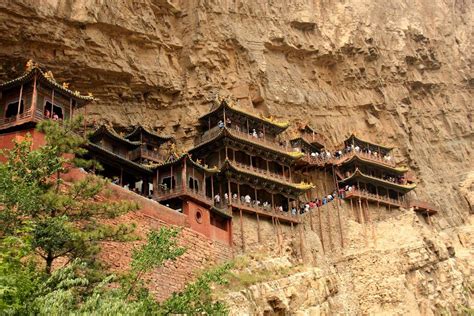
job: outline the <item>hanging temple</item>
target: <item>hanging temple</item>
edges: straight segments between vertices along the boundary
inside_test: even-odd
[[[111,128],[104,125],[99,127],[88,137],[86,157],[100,162],[103,167],[102,171],[88,170],[110,179],[113,184],[158,202],[169,208],[187,215],[191,220],[190,227],[212,238],[232,245],[232,224],[242,224],[242,213],[255,217],[259,220],[270,220],[297,226],[310,213],[331,203],[346,201],[356,213],[369,203],[384,206],[391,210],[401,208],[412,209],[427,218],[437,213],[436,207],[426,202],[410,198],[410,193],[416,186],[414,174],[405,167],[398,165],[392,155],[393,148],[370,142],[352,134],[335,150],[327,151],[325,137],[307,125],[301,126],[287,139],[281,135],[289,126],[289,122],[282,122],[243,110],[228,100],[216,97],[212,110],[199,118],[198,135],[192,148],[187,151],[178,152],[174,137],[161,135],[141,125],[133,127],[128,135],[121,135]],[[65,120],[74,117],[75,111],[95,99],[90,95],[82,95],[76,91],[69,90],[69,84],[57,84],[51,72],[43,72],[34,62],[29,62],[23,75],[0,85],[0,148],[10,148],[13,139],[28,132],[41,142],[41,138],[34,129],[36,123],[44,119]],[[332,186],[317,187],[310,182],[318,173],[330,178]],[[357,218],[363,222],[363,215]]]

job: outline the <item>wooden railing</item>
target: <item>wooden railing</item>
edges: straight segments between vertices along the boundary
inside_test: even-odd
[[[219,128],[217,125],[209,130],[205,131],[202,135],[198,136],[200,137],[196,140],[195,144],[196,146],[205,142],[217,136],[222,130],[222,128]]]
[[[228,208],[228,202],[224,201],[216,202],[211,198],[205,195],[205,193],[201,191],[188,188],[178,187],[180,188],[169,189],[165,190],[160,188],[158,191],[156,198],[159,201],[161,201],[177,197],[186,195],[191,197],[204,203],[210,206],[214,206],[219,209],[223,212],[229,215],[232,215]]]
[[[0,128],[4,129],[13,126],[27,122],[31,120],[32,120],[32,110],[31,108],[26,111],[18,115],[12,117],[0,119]]]
[[[416,199],[412,199],[406,202],[408,208],[410,208],[413,207],[415,211],[420,210],[423,212],[425,212],[428,214],[433,214],[438,212],[437,207],[434,205],[428,202]]]
[[[303,139],[307,142],[310,143],[317,142],[322,145],[325,146],[325,139],[319,134],[312,135],[304,134],[300,137]]]
[[[142,147],[141,150],[141,154],[142,158],[148,159],[157,162],[161,162],[165,161],[165,157],[159,153],[155,151],[149,150],[145,148]]]
[[[335,157],[331,158],[333,164],[341,163],[342,161],[351,159],[353,156],[357,156],[367,160],[370,160],[379,164],[382,164],[392,168],[396,168],[396,163],[393,161],[384,159],[383,157],[375,156],[375,155],[362,152],[358,152],[352,151],[351,152],[343,154],[339,157],[337,158]]]
[[[402,207],[405,206],[403,202],[404,201],[397,200],[386,196],[374,194],[363,190],[354,189],[350,191],[346,191],[344,195],[344,198],[353,198],[353,197],[365,199],[375,202],[378,202],[382,204],[388,204],[393,205],[398,207]]]
[[[273,139],[269,139],[264,137],[257,137],[253,136],[248,133],[240,131],[234,128],[228,128],[228,129],[232,135],[237,136],[235,137],[246,139],[252,142],[257,143],[270,148],[283,152],[292,152],[290,151],[292,150],[287,147],[283,146],[278,143]]]
[[[289,177],[287,177],[282,174],[275,173],[267,170],[258,168],[245,164],[237,162],[232,162],[232,164],[242,169],[250,171],[250,172],[259,174],[263,176],[270,177],[285,181],[290,181]]]
[[[254,143],[260,144],[275,150],[283,152],[289,152],[292,150],[287,147],[283,146],[278,143],[273,139],[271,139],[264,137],[256,137],[249,134],[236,129],[232,127],[225,127],[235,137],[248,140]],[[203,133],[197,140],[195,144],[196,146],[205,142],[213,138],[219,134],[223,128],[219,128],[217,125],[209,130]]]
[[[254,203],[250,203],[242,202],[241,200],[237,199],[232,199],[231,201],[231,205],[237,208],[245,208],[256,212],[257,213],[262,213],[267,214],[270,216],[279,216],[286,217],[293,220],[293,221],[297,221],[300,217],[296,214],[291,214],[291,211],[286,212],[282,211],[277,210],[279,209],[274,208],[273,209],[271,205],[269,205],[265,207],[262,205],[257,205]]]

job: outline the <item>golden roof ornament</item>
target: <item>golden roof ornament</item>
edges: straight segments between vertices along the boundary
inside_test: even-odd
[[[62,86],[64,89],[69,89],[69,86],[70,84],[66,82],[64,82],[63,81]]]
[[[48,71],[44,74],[45,78],[46,78],[52,81],[55,81],[54,76],[52,72],[53,71]]]
[[[32,71],[31,70],[35,67],[37,67],[37,64],[31,59],[29,59],[26,64],[26,72]]]
[[[80,92],[76,90],[72,93],[75,94],[73,95],[80,96]]]
[[[93,97],[93,94],[90,92],[89,92],[86,94],[90,97]]]

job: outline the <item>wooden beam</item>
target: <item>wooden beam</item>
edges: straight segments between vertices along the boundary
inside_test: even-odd
[[[20,90],[19,96],[18,107],[17,112],[17,116],[19,116],[21,108],[21,104],[23,92],[23,85],[22,83]],[[34,118],[34,113],[32,113],[32,117]],[[24,108],[23,110],[25,110]]]
[[[239,209],[240,213],[240,223],[241,235],[242,249],[244,253],[245,251],[245,240],[243,224],[243,218],[242,209]]]

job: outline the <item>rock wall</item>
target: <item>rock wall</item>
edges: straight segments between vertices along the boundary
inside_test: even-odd
[[[396,158],[416,172],[420,184],[413,194],[439,205],[440,212],[428,228],[414,213],[382,210],[377,224],[362,226],[350,218],[348,205],[342,212],[344,250],[339,250],[335,213],[330,213],[329,223],[323,223],[323,239],[328,240],[329,228],[335,236],[332,242],[334,251],[323,251],[318,232],[306,227],[306,248],[321,271],[309,271],[308,277],[320,280],[331,276],[330,285],[318,287],[318,280],[303,288],[319,288],[326,295],[307,294],[314,312],[327,311],[366,313],[404,313],[421,314],[440,313],[466,303],[461,294],[460,284],[472,288],[472,281],[464,271],[472,269],[472,215],[474,174],[472,160],[473,129],[472,124],[472,2],[461,0],[446,1],[436,0],[391,1],[377,0],[298,0],[266,1],[222,0],[165,0],[119,1],[8,0],[0,2],[0,80],[10,79],[21,73],[30,57],[54,72],[57,80],[70,82],[72,89],[93,93],[99,100],[86,108],[88,125],[106,122],[121,128],[138,122],[166,134],[173,134],[186,146],[191,146],[195,134],[196,118],[207,111],[216,94],[231,96],[249,110],[296,122],[307,122],[327,136],[329,146],[336,145],[351,132],[373,141],[397,146]],[[284,299],[267,305],[256,299],[247,299],[254,313],[285,311]],[[288,306],[303,313],[312,313],[300,303]],[[235,304],[234,311],[246,311],[243,306]],[[456,256],[448,254],[452,243]],[[373,228],[377,240],[371,237]]]

